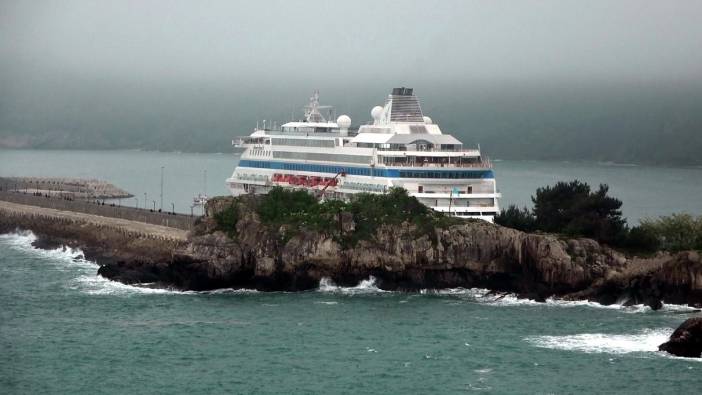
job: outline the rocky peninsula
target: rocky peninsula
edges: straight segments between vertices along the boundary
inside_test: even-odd
[[[207,206],[207,215],[198,220],[191,231],[176,238],[150,231],[130,232],[116,225],[74,218],[58,221],[51,215],[30,214],[0,206],[0,233],[20,228],[35,231],[40,246],[68,245],[82,248],[88,257],[100,264],[99,275],[129,284],[150,283],[179,289],[200,290],[235,287],[272,291],[296,291],[317,288],[322,278],[329,278],[339,285],[355,285],[373,275],[381,289],[408,290],[461,287],[480,287],[538,300],[553,297],[574,300],[585,299],[605,304],[645,304],[655,309],[666,303],[702,306],[702,260],[695,250],[673,253],[661,252],[647,256],[626,254],[586,238],[567,238],[553,234],[527,233],[478,220],[459,220],[429,213],[402,197],[394,206],[370,208],[363,206],[344,206],[328,202],[312,216],[293,210],[296,203],[287,197],[273,205],[263,197],[246,196],[237,198],[225,197],[211,199]],[[280,217],[279,211],[287,211],[292,216]]]
[[[629,256],[586,238],[568,239],[548,234],[530,234],[478,220],[463,220],[422,229],[420,225],[408,221],[380,225],[371,236],[351,244],[334,232],[328,233],[307,229],[292,230],[286,225],[274,226],[264,223],[256,209],[257,197],[214,199],[208,205],[209,216],[202,219],[190,234],[184,248],[175,252],[172,262],[117,262],[102,266],[99,274],[115,280],[134,283],[156,281],[179,288],[200,290],[227,287],[247,287],[262,290],[281,290],[292,291],[316,288],[322,278],[326,277],[341,285],[353,285],[374,275],[380,288],[392,290],[417,290],[430,288],[479,287],[501,292],[512,292],[539,301],[552,296],[568,299],[586,299],[605,304],[645,304],[656,309],[664,302],[702,306],[702,261],[698,252],[660,253],[647,257]],[[353,234],[359,225],[351,212],[339,212],[332,221],[339,224],[338,232]],[[228,208],[234,208],[237,219],[233,231],[228,232],[218,229],[217,214]]]

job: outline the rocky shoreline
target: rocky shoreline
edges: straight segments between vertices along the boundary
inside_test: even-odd
[[[101,265],[98,273],[107,278],[129,284],[156,283],[161,286],[187,290],[208,290],[220,288],[253,288],[266,291],[298,291],[316,288],[323,277],[343,286],[352,286],[371,276],[375,276],[379,288],[389,290],[412,290],[462,287],[480,287],[541,301],[551,296],[568,300],[588,300],[604,304],[645,304],[654,309],[661,307],[662,302],[702,307],[702,261],[698,252],[661,253],[648,257],[629,256],[589,239],[567,239],[547,234],[530,234],[480,221],[467,221],[418,236],[414,225],[380,226],[371,240],[362,240],[352,246],[345,245],[330,235],[312,231],[289,232],[284,226],[277,228],[265,225],[252,208],[253,201],[239,200],[235,238],[218,230],[213,215],[232,203],[231,198],[214,199],[208,206],[209,217],[203,217],[183,242],[137,237],[106,228],[97,232],[90,224],[72,223],[55,223],[49,219],[6,217],[0,218],[0,232],[9,232],[18,228],[31,230],[38,236],[37,247],[66,245],[83,249],[87,257]],[[344,228],[354,229],[353,219],[345,218]]]
[[[33,245],[37,248],[51,249],[67,246],[81,249],[87,259],[100,264],[98,275],[127,284],[151,283],[159,287],[201,291],[223,288],[251,288],[264,291],[298,291],[316,289],[324,277],[341,286],[354,286],[373,275],[379,289],[411,291],[447,288],[486,288],[496,293],[508,293],[538,301],[551,297],[567,300],[586,300],[603,304],[646,305],[654,309],[662,307],[663,302],[702,307],[702,260],[698,252],[688,251],[673,254],[660,252],[650,257],[630,256],[585,238],[566,239],[556,235],[527,233],[481,221],[465,221],[419,235],[415,225],[405,222],[397,226],[381,225],[372,238],[349,245],[330,234],[305,230],[292,231],[285,226],[276,227],[264,224],[255,210],[255,197],[240,199],[224,198],[212,200],[207,206],[208,216],[201,218],[187,235],[180,230],[142,223],[0,201],[0,234],[30,229],[37,237]],[[700,357],[702,318],[692,318],[680,326],[659,350],[683,357]],[[227,207],[235,207],[237,219],[235,232],[221,232],[214,217]],[[356,225],[351,215],[339,212],[340,231],[352,232]]]

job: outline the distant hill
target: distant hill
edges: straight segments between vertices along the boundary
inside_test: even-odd
[[[423,111],[441,125],[445,133],[452,133],[469,145],[480,145],[492,158],[511,159],[582,160],[653,164],[702,165],[702,88],[698,85],[635,85],[575,84],[567,86],[530,84],[496,86],[470,84],[463,86],[414,86],[422,102]],[[225,89],[217,86],[143,87],[109,85],[84,87],[52,94],[18,92],[0,97],[0,147],[58,149],[143,149],[167,151],[228,152],[231,137],[249,133],[259,119],[286,121],[304,105],[312,88],[298,87],[253,89],[244,87]],[[336,105],[338,113],[348,113],[355,124],[368,122],[370,107],[381,103],[390,88],[374,86],[370,88],[342,86],[322,89],[322,102]]]

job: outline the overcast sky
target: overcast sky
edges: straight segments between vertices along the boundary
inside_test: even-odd
[[[390,81],[515,80],[568,79],[698,81],[702,78],[702,1],[589,1],[444,1],[226,1],[0,1],[0,72],[3,80],[69,78],[164,81],[227,81],[283,83],[315,78],[361,84]]]

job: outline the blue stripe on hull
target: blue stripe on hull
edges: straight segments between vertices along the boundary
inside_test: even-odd
[[[437,178],[460,179],[494,179],[494,174],[492,170],[477,170],[435,169],[429,170],[381,168],[312,164],[281,162],[272,161],[240,160],[238,166],[243,167],[295,171],[301,171],[323,173],[335,174],[339,172],[345,172],[350,175],[369,176],[392,178]]]

